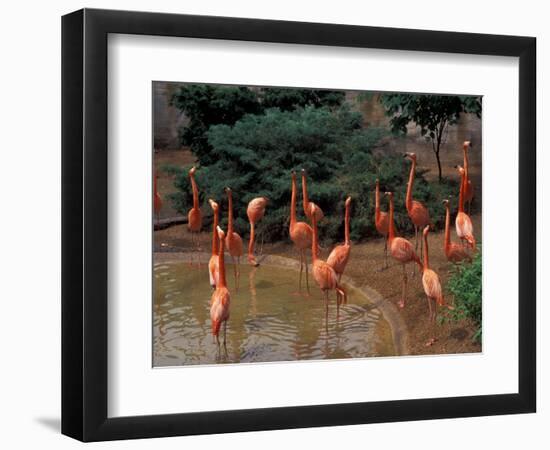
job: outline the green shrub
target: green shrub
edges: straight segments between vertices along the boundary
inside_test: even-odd
[[[266,241],[275,241],[287,238],[291,187],[290,171],[305,168],[308,172],[309,197],[323,209],[326,218],[319,224],[321,238],[325,243],[343,240],[343,212],[346,195],[352,195],[351,238],[356,241],[375,235],[374,218],[374,189],[376,177],[380,178],[381,190],[395,191],[396,225],[400,233],[413,231],[413,227],[405,211],[404,202],[410,163],[401,156],[373,154],[373,149],[386,132],[380,128],[363,128],[361,114],[344,105],[338,108],[309,106],[288,111],[270,109],[259,115],[247,114],[232,126],[220,125],[211,126],[206,134],[210,148],[207,156],[197,155],[200,168],[196,173],[205,215],[211,214],[206,202],[209,197],[222,203],[224,221],[226,204],[223,188],[228,185],[233,189],[237,231],[246,234],[248,227],[245,211],[247,203],[254,197],[265,196],[271,200],[261,226],[266,230]],[[458,190],[457,183],[453,182],[427,184],[421,171],[417,171],[414,192],[415,198],[425,202],[429,208],[436,227],[444,223],[444,209],[440,201]],[[185,214],[193,202],[186,169],[174,181],[179,192],[171,195],[175,208]],[[304,220],[301,198],[301,186],[299,182],[298,215]],[[383,209],[387,210],[387,200],[382,198]]]
[[[460,320],[466,318],[471,318],[478,327],[473,337],[474,340],[480,342],[482,335],[482,262],[481,251],[478,251],[474,257],[471,264],[467,263],[458,265],[448,282],[447,287],[454,296],[455,300],[455,309],[449,313],[452,320]]]

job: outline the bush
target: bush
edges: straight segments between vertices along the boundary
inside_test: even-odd
[[[455,309],[449,313],[452,320],[457,320],[471,318],[478,327],[473,337],[475,341],[480,342],[482,335],[482,261],[481,252],[478,251],[471,264],[459,264],[447,284],[447,287],[454,296],[455,300]]]
[[[271,200],[261,226],[266,230],[266,241],[287,239],[291,188],[290,171],[305,168],[308,172],[309,196],[325,211],[325,219],[319,224],[320,235],[325,242],[341,241],[343,237],[343,219],[344,201],[347,195],[353,196],[351,228],[351,238],[357,241],[376,234],[374,226],[374,189],[376,177],[380,179],[382,189],[395,191],[396,225],[400,232],[411,232],[413,228],[406,214],[404,202],[410,164],[400,156],[373,155],[372,150],[386,132],[376,128],[363,129],[361,114],[350,110],[346,104],[338,108],[310,106],[291,110],[269,109],[262,115],[246,115],[232,126],[220,125],[211,126],[206,134],[210,150],[207,156],[197,155],[200,166],[196,176],[200,189],[204,215],[210,214],[210,209],[205,202],[211,197],[222,203],[225,217],[226,200],[223,188],[230,185],[233,192],[237,231],[246,234],[248,227],[245,211],[247,203],[254,197],[265,196]],[[428,184],[420,171],[417,171],[414,196],[428,205],[435,224],[439,226],[444,223],[444,210],[440,200],[458,190],[457,183]],[[191,207],[192,200],[187,171],[183,171],[174,181],[179,191],[171,196],[175,208],[184,213]],[[297,215],[304,220],[300,191]],[[383,208],[387,209],[387,201],[383,199]]]
[[[222,86],[199,84],[187,84],[180,87],[178,91],[172,96],[171,104],[182,111],[189,119],[189,124],[180,130],[180,140],[183,145],[188,146],[204,165],[215,162],[210,155],[211,148],[208,142],[207,132],[211,126],[221,124],[232,125],[247,114],[261,114],[267,109],[275,107],[285,111],[290,111],[298,107],[310,106],[319,107],[323,106],[332,107],[337,107],[345,100],[345,93],[341,91],[281,88],[250,88],[242,86]]]

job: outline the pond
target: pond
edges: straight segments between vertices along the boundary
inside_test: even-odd
[[[204,263],[200,269],[181,262],[162,262],[154,264],[153,347],[153,365],[157,367],[201,364],[261,362],[351,358],[395,355],[391,329],[380,311],[360,289],[347,285],[348,303],[339,307],[338,314],[334,292],[330,298],[328,320],[326,320],[322,294],[311,278],[311,296],[297,294],[298,272],[292,269],[265,265],[255,268],[241,263],[240,287],[237,292],[234,287],[233,266],[227,265],[231,303],[230,318],[228,322],[226,350],[215,343],[211,334],[209,306],[212,289],[209,284],[207,268]]]

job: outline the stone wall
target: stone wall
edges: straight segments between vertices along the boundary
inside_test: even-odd
[[[156,81],[153,84],[153,120],[154,148],[158,150],[171,149],[179,149],[181,146],[178,135],[179,129],[184,126],[187,120],[186,116],[177,109],[170,105],[170,100],[173,93],[177,90],[179,83]]]

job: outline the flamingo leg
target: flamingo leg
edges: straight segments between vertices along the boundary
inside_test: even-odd
[[[329,302],[328,294],[328,290],[324,290],[325,298],[325,317],[327,329],[328,332],[328,300]]]
[[[236,291],[238,291],[240,282],[240,256],[237,257],[236,276]]]
[[[386,233],[384,241],[384,247],[385,263],[385,267],[383,268],[387,269],[389,267],[388,262],[388,253],[387,248],[388,240],[388,236]]]
[[[308,276],[308,268],[307,255],[304,250],[305,269],[306,277],[306,286],[308,295],[310,295],[309,281]]]
[[[299,292],[301,292],[302,281],[303,263],[303,250],[300,250],[300,269],[299,286]]]
[[[405,264],[402,264],[403,275],[402,280],[402,297],[398,304],[399,307],[403,309],[405,306],[406,301],[407,281],[407,277]]]
[[[226,342],[227,326],[227,320],[225,320],[224,323],[224,338],[223,342],[225,348],[226,346]]]
[[[232,262],[234,269],[234,274],[235,284],[236,290],[238,290],[237,273],[237,269],[236,262],[234,256],[231,255]]]

